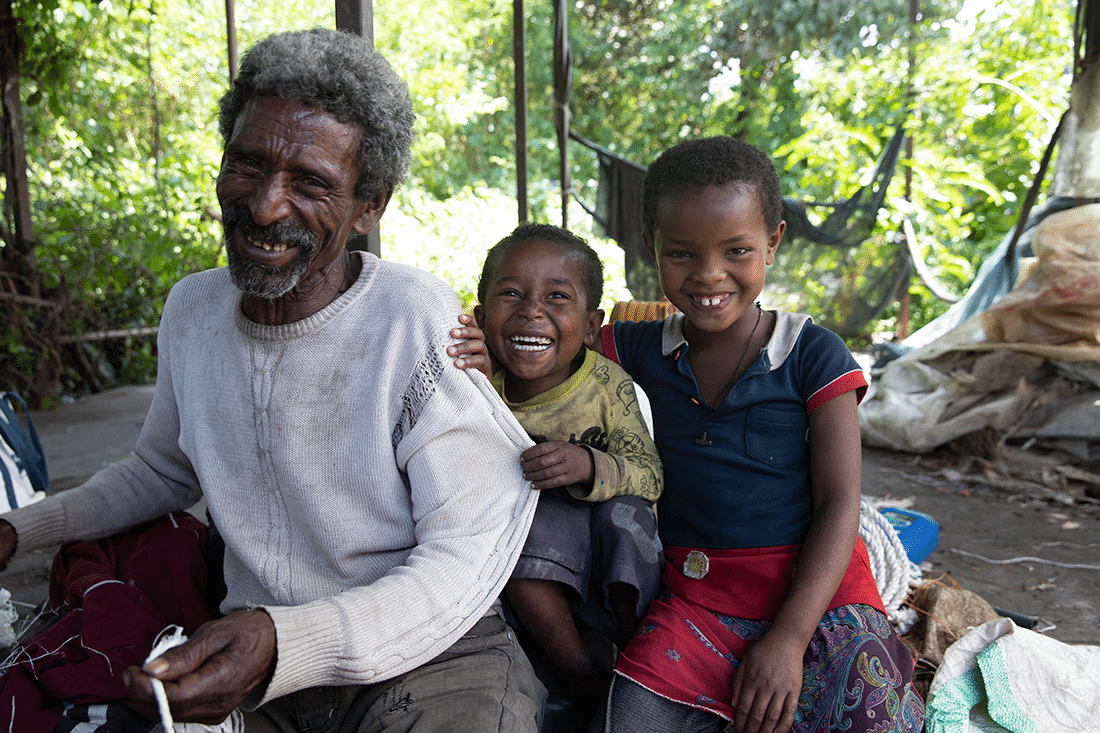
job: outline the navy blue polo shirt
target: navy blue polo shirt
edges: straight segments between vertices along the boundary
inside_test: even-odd
[[[684,315],[676,312],[662,321],[613,323],[603,327],[604,354],[620,363],[650,398],[654,417],[654,436],[665,471],[665,489],[658,503],[659,535],[666,545],[718,549],[765,547],[802,543],[812,519],[807,433],[809,413],[838,395],[856,388],[860,400],[868,387],[862,371],[839,336],[813,323],[808,315],[779,312],[770,340],[735,383],[719,407],[706,412],[705,428],[709,446],[698,445],[704,416],[698,384],[685,357],[689,347],[683,333]]]

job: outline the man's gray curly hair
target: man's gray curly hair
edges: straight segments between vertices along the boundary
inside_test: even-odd
[[[318,28],[310,30],[286,32],[270,36],[249,49],[243,56],[238,77],[220,101],[219,127],[223,140],[227,141],[244,106],[255,97],[293,99],[325,109],[342,122],[358,125],[362,130],[359,159],[361,170],[354,194],[364,201],[383,191],[393,191],[404,179],[409,166],[414,116],[407,88],[382,55],[374,51],[366,41],[351,33]]]

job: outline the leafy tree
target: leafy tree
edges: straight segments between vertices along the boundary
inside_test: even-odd
[[[1015,3],[1002,0],[938,26],[930,41],[919,31],[914,45],[915,69],[904,81],[896,71],[906,68],[903,46],[855,66],[834,64],[820,69],[812,96],[818,101],[821,128],[783,148],[787,162],[807,156],[814,163],[801,174],[797,188],[817,196],[842,195],[840,190],[826,192],[817,187],[833,164],[819,155],[830,149],[823,138],[854,141],[849,153],[869,159],[881,148],[881,130],[887,125],[880,113],[883,90],[903,90],[903,81],[913,82],[913,112],[907,126],[913,141],[911,189],[906,197],[904,178],[897,175],[880,229],[882,238],[891,238],[906,217],[912,220],[928,266],[951,291],[964,293],[979,266],[1011,229],[1068,94],[1070,8],[1062,2]],[[922,285],[912,284],[914,326],[921,326],[947,308]],[[850,162],[841,164],[841,181],[859,174]],[[864,259],[883,248],[882,240],[869,244]],[[893,103],[900,107],[905,101],[898,95]],[[889,309],[887,319],[895,317],[896,309]],[[881,331],[891,327],[890,323],[879,323]],[[825,152],[837,162],[844,157]]]
[[[963,292],[981,261],[1011,227],[1068,88],[1070,8],[1059,2],[1001,2],[960,6],[936,3],[910,29],[904,3],[866,3],[853,10],[839,3],[581,3],[584,30],[574,32],[574,51],[580,59],[574,87],[574,126],[602,145],[642,163],[678,140],[691,135],[728,134],[744,136],[775,157],[788,196],[813,201],[839,201],[853,194],[913,100],[908,126],[914,138],[913,185],[906,200],[903,175],[896,175],[879,233],[859,251],[819,250],[814,261],[802,263],[798,296],[785,305],[809,311],[833,327],[841,327],[851,294],[874,269],[898,257],[894,236],[903,216],[913,219],[930,264],[958,292]],[[920,285],[914,285],[916,326],[946,308]]]

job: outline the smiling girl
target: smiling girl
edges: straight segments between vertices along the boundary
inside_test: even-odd
[[[777,173],[762,151],[730,137],[689,140],[666,151],[647,170],[642,193],[643,236],[657,263],[663,291],[678,311],[661,322],[617,323],[603,327],[602,352],[620,364],[652,399],[656,442],[665,470],[665,490],[657,505],[666,558],[661,591],[618,661],[606,724],[611,733],[646,731],[920,731],[924,705],[911,685],[913,659],[889,625],[858,533],[861,459],[857,404],[867,387],[863,373],[840,338],[801,315],[763,309],[757,302],[785,230]]]

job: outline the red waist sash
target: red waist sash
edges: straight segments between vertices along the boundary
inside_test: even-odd
[[[789,592],[802,544],[727,550],[698,550],[686,547],[668,546],[664,548],[666,563],[662,580],[679,597],[713,611],[735,617],[762,620],[772,620]],[[858,538],[845,574],[826,611],[854,603],[866,604],[886,613],[872,573],[867,550],[862,540]],[[690,576],[685,575],[685,560]]]

